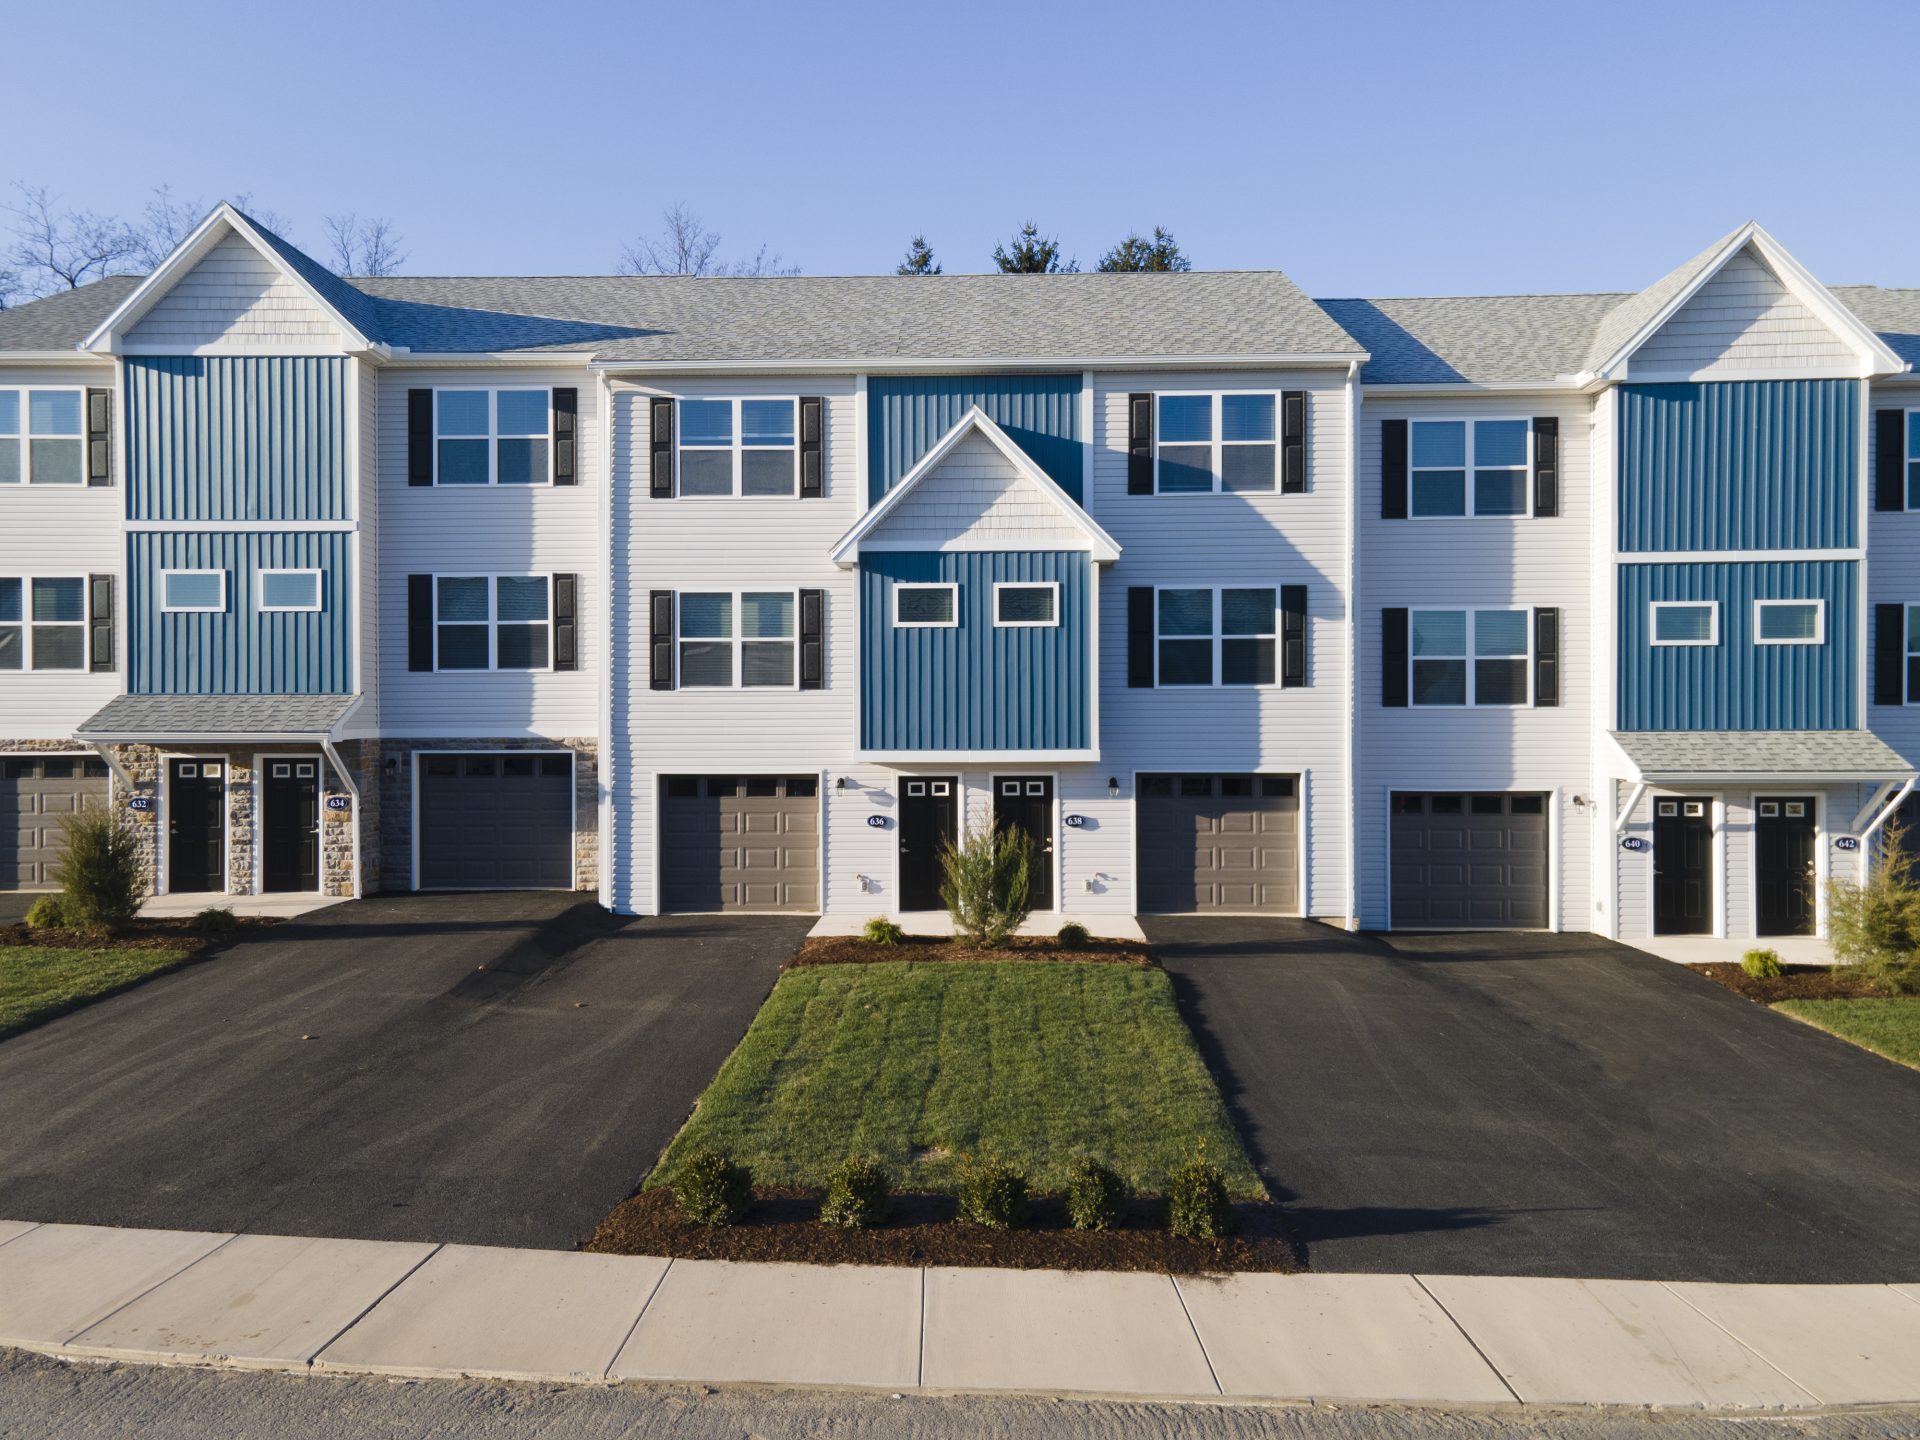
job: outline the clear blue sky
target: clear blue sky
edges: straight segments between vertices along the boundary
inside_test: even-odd
[[[594,4],[551,1],[107,4],[7,8],[6,95],[0,106],[0,179],[48,183],[74,204],[133,213],[155,182],[208,198],[247,191],[292,222],[293,238],[319,250],[321,216],[350,209],[395,220],[416,273],[580,273],[612,270],[624,238],[655,227],[664,204],[683,199],[742,254],[765,242],[810,274],[888,271],[920,228],[950,271],[987,269],[992,243],[1032,216],[1087,267],[1129,229],[1168,225],[1200,268],[1281,267],[1317,296],[1639,288],[1746,218],[1757,217],[1827,281],[1920,286],[1920,169],[1910,140],[1920,8],[1913,0],[1628,0],[1400,3],[1146,4]]]

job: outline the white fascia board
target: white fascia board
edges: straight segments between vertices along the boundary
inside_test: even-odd
[[[1905,780],[1915,776],[1913,770],[1885,770],[1846,772],[1813,772],[1777,770],[1743,771],[1646,771],[1639,777],[1648,784],[1658,786],[1693,785],[1731,785],[1750,786],[1855,784]]]
[[[857,760],[878,764],[922,771],[935,771],[952,765],[1032,765],[1062,763],[1091,763],[1101,759],[1097,749],[1059,749],[1055,750],[887,751],[862,750],[857,752]]]
[[[0,367],[16,364],[42,366],[84,366],[99,367],[112,365],[111,359],[105,355],[83,353],[73,350],[23,351],[0,352]]]
[[[813,357],[778,360],[768,359],[702,360],[594,359],[593,367],[618,374],[785,373],[816,371],[883,374],[974,373],[989,370],[1093,370],[1339,367],[1373,358],[1366,351],[1346,352],[1205,356],[1125,355],[1111,356],[937,357],[913,358]]]
[[[1460,395],[1469,396],[1491,396],[1545,393],[1568,394],[1577,393],[1582,387],[1578,376],[1563,376],[1551,380],[1492,382],[1430,382],[1398,384],[1389,382],[1362,382],[1361,389],[1366,399],[1386,399],[1396,395],[1424,397]]]
[[[593,363],[591,352],[431,352],[410,350],[405,347],[392,347],[385,357],[396,369],[412,366],[455,367],[496,367],[534,368],[546,366],[568,369],[592,369]]]

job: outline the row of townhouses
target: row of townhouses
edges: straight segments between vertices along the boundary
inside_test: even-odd
[[[157,890],[176,893],[556,887],[588,891],[619,912],[800,911],[862,916],[938,909],[939,849],[969,826],[1020,825],[1038,841],[1037,908],[1064,917],[1191,911],[1317,916],[1360,927],[1499,927],[1744,936],[1818,931],[1824,878],[1857,874],[1911,800],[1920,713],[1920,291],[1826,286],[1749,223],[1639,293],[1312,301],[1281,273],[815,278],[341,278],[230,206],[219,207],[153,275],[108,279],[0,314],[0,866],[0,887],[51,885],[63,814],[96,803],[129,811]]]

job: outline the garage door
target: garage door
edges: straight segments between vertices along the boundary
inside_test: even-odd
[[[68,756],[10,756],[0,759],[0,890],[51,890],[60,887],[56,876],[63,839],[62,819],[85,808],[102,808],[108,801],[108,771],[100,759]]]
[[[420,756],[419,823],[420,887],[428,889],[571,889],[573,885],[573,760],[572,754],[494,754],[433,754]]]
[[[1180,774],[1140,776],[1136,812],[1141,910],[1150,913],[1198,912],[1296,914],[1300,911],[1297,779],[1293,776]]]
[[[1395,793],[1392,803],[1391,867],[1391,918],[1394,928],[1547,928],[1547,798],[1539,794]]]
[[[661,822],[662,909],[680,912],[754,911],[815,913],[819,910],[820,821],[817,777],[809,776],[675,776],[664,780]]]

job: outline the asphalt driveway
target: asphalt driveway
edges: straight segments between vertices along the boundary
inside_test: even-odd
[[[804,917],[622,919],[568,894],[393,896],[332,907],[0,1044],[0,1218],[569,1248],[636,1185],[738,1039],[811,922]]]
[[[1304,921],[1165,919],[1144,922],[1274,1193],[1289,1206],[1314,1269],[1784,1282],[1920,1281],[1920,1075],[1742,999],[1676,965],[1603,940],[1571,935],[1356,936]]]

